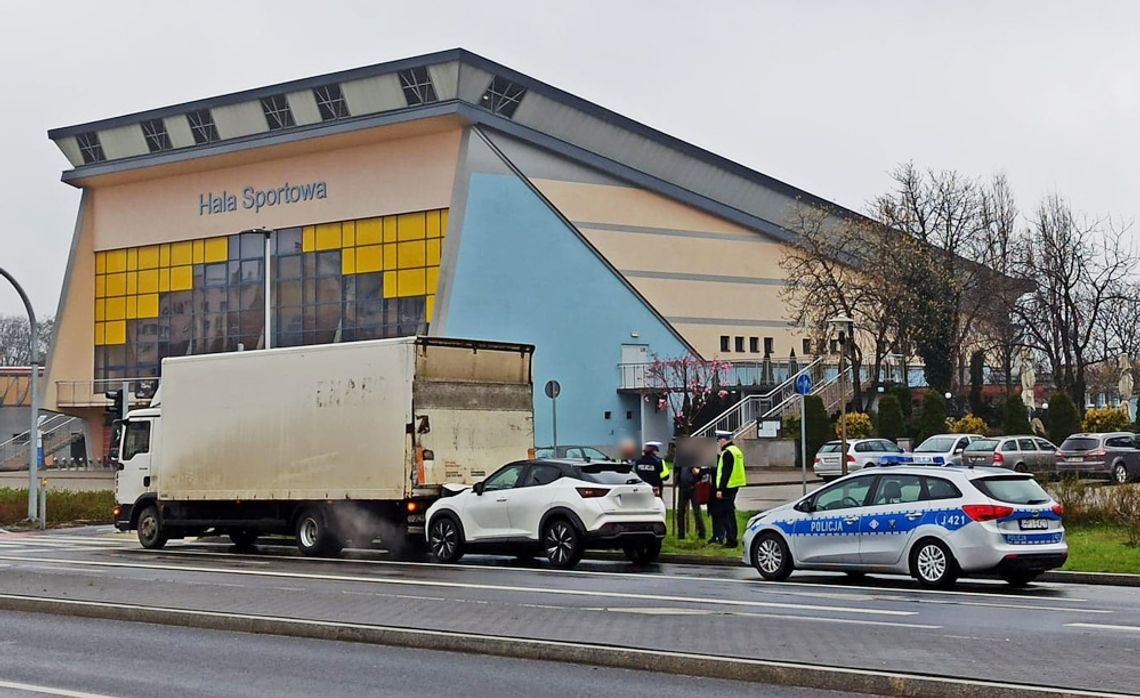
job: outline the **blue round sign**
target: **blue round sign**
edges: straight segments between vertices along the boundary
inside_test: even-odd
[[[805,374],[798,377],[796,381],[796,389],[799,394],[804,395],[810,394],[813,386],[812,380],[810,376]]]

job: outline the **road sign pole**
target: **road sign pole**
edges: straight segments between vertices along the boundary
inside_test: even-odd
[[[806,394],[801,394],[801,455],[802,477],[802,494],[806,495],[807,491],[806,482],[807,458],[806,441]]]
[[[557,454],[558,441],[557,432],[557,398],[556,396],[552,398],[552,421],[553,443],[555,454]]]

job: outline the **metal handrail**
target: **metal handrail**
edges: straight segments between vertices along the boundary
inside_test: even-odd
[[[758,420],[763,420],[778,414],[782,415],[786,408],[796,403],[796,395],[794,394],[787,397],[780,403],[759,417]],[[810,394],[818,396],[823,394],[827,390],[839,382],[840,373],[837,371],[835,375],[820,383],[814,387]],[[849,366],[844,368],[844,375],[851,376],[851,369]],[[825,402],[825,408],[829,409],[834,406]]]
[[[806,375],[813,371],[824,362],[825,357],[817,357],[794,373],[768,393],[748,395],[709,422],[693,432],[692,437],[706,437],[717,431],[719,426],[729,427],[723,431],[733,431],[734,435],[738,434],[757,420],[750,418],[745,418],[741,416],[753,405],[765,400],[771,401],[774,396],[790,389],[794,388],[795,383],[801,375]],[[759,408],[753,411],[759,412]]]
[[[44,446],[44,455],[50,455],[53,451],[50,441],[63,430],[69,428],[77,421],[83,421],[79,417],[63,414],[55,414],[43,419],[39,426],[41,442]],[[30,430],[19,434],[0,444],[0,464],[5,464],[17,457],[21,457],[28,449],[33,447],[33,440],[30,436]],[[63,443],[55,444],[62,447]]]

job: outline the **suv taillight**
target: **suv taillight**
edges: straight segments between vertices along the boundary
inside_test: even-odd
[[[1095,457],[1103,457],[1107,455],[1106,449],[1102,447],[1092,451],[1087,452],[1084,456]]]
[[[610,491],[609,489],[605,488],[583,487],[579,487],[575,489],[582,498],[594,498],[605,497]]]
[[[852,464],[856,462],[854,455],[848,453],[847,458],[847,462]]]
[[[962,507],[963,511],[974,521],[989,521],[1004,518],[1013,514],[1014,509],[1008,506],[984,504],[969,504]]]

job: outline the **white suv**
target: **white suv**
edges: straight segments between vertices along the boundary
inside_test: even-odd
[[[634,564],[650,564],[657,559],[666,530],[664,504],[627,464],[612,462],[588,462],[565,460],[538,460],[510,463],[472,487],[436,501],[426,512],[426,535],[430,552],[441,562],[457,562],[467,551],[512,555],[525,559],[543,553],[554,567],[570,568],[576,565],[586,549],[622,549]]]

